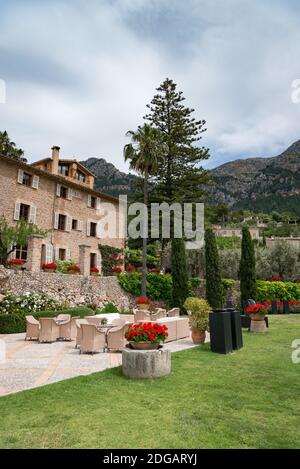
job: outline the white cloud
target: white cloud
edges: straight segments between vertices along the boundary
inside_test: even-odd
[[[180,2],[128,0],[107,2],[74,0],[74,1],[23,2],[7,7],[0,20],[0,52],[5,51],[7,59],[0,73],[0,77],[7,81],[7,104],[0,104],[1,130],[7,129],[14,141],[25,150],[27,158],[32,161],[48,154],[52,144],[60,145],[64,156],[82,158],[93,156],[104,157],[123,170],[125,166],[122,155],[126,131],[137,127],[156,88],[166,76],[172,77],[183,91],[189,105],[196,109],[197,117],[206,119],[208,129],[201,143],[212,148],[209,165],[213,166],[231,158],[253,156],[272,156],[300,137],[299,126],[300,106],[291,102],[291,82],[300,75],[299,64],[300,47],[299,10],[283,1],[243,1],[231,0],[224,2],[191,0]]]

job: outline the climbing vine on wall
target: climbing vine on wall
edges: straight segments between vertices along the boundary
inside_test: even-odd
[[[122,249],[117,248],[107,245],[99,245],[98,247],[101,253],[102,259],[102,272],[103,276],[109,276],[113,275],[113,269],[120,265],[124,261],[121,257],[122,251]]]

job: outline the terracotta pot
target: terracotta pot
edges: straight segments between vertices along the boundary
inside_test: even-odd
[[[70,270],[66,273],[73,275],[79,275],[80,273],[80,272],[72,270]]]
[[[192,339],[194,344],[202,344],[205,342],[206,332],[193,327],[192,330]]]
[[[91,273],[90,271],[90,276],[97,276],[100,274],[97,272],[92,271]]]
[[[257,313],[252,314],[250,315],[251,319],[251,320],[256,321],[263,321],[265,317],[265,314],[261,315]]]
[[[56,269],[55,268],[51,269],[52,268],[44,268],[43,271],[47,273],[52,273],[56,271]]]
[[[153,350],[159,348],[160,344],[159,343],[143,342],[136,342],[130,341],[129,343],[133,349],[140,350]]]
[[[150,304],[139,304],[137,305],[139,310],[149,310],[150,306]]]

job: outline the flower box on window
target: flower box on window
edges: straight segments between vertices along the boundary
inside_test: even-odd
[[[9,259],[7,263],[9,268],[15,270],[21,270],[23,265],[24,265],[25,261],[23,259],[11,258],[13,259]]]

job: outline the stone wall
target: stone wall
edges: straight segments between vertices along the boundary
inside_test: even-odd
[[[16,271],[0,268],[0,293],[6,293],[10,291],[17,294],[21,294],[27,292],[44,293],[57,300],[62,303],[66,303],[71,306],[93,304],[100,308],[107,303],[113,303],[119,308],[125,310],[132,309],[135,304],[134,298],[123,290],[120,286],[117,277],[109,277],[93,276],[85,277],[82,275],[75,275],[55,273]]]

